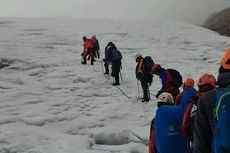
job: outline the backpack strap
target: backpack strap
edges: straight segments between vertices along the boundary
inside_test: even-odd
[[[230,88],[230,85],[224,88],[222,88],[218,87],[216,90],[216,96],[217,94],[216,99],[214,113],[214,117],[217,121],[219,119],[218,116],[218,112],[221,105],[222,99],[223,97],[229,94],[230,94],[230,92],[226,92],[225,94],[224,92]],[[222,94],[223,92],[224,94]]]

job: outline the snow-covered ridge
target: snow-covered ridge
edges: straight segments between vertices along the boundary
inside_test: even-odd
[[[221,56],[230,43],[230,39],[203,28],[183,23],[171,23],[163,21],[153,21],[149,22],[137,21],[101,20],[85,20],[70,18],[43,18],[31,19],[21,18],[9,19],[1,18],[0,23],[0,65],[6,65],[0,69],[0,152],[17,153],[102,153],[112,152],[133,153],[140,153],[147,152],[147,147],[150,124],[155,112],[154,95],[160,87],[159,79],[155,76],[151,87],[152,101],[148,104],[144,104],[137,100],[138,83],[135,77],[135,54],[139,53],[152,56],[155,62],[161,64],[165,67],[178,69],[184,77],[191,76],[197,80],[201,73],[208,72],[216,75]],[[94,66],[80,64],[82,48],[82,35],[90,36],[96,34],[101,46],[101,53],[103,58],[104,48],[108,41],[113,41],[123,54],[123,67],[122,72],[123,80],[120,87],[129,98],[122,94],[120,90],[111,86],[113,78],[106,78],[102,72],[102,63],[98,59]]]

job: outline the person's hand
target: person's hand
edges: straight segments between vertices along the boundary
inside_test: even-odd
[[[160,94],[160,92],[158,92],[155,97],[158,98]]]
[[[143,73],[139,72],[137,74],[137,79],[140,80],[142,74]]]

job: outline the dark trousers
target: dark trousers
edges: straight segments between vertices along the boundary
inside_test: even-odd
[[[119,81],[119,75],[121,67],[121,61],[119,60],[115,61],[112,61],[112,71],[111,75],[116,78],[115,79],[115,80],[118,85]]]
[[[143,76],[142,76],[140,81],[141,83],[142,88],[143,92],[143,98],[145,101],[149,101],[150,99],[149,85],[148,84],[145,77]]]
[[[92,48],[87,48],[87,52],[83,55],[83,62],[86,63],[86,59],[88,55],[90,56],[91,60],[91,64],[93,64],[94,60],[94,49]]]
[[[105,73],[109,74],[109,66],[110,62],[108,61],[104,61]]]

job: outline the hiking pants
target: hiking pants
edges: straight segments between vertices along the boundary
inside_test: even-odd
[[[142,88],[143,92],[143,97],[145,101],[149,101],[150,97],[149,87],[145,77],[143,76],[142,76],[140,81],[141,83]]]
[[[112,71],[111,75],[114,77],[115,77],[116,84],[117,83],[119,83],[119,75],[121,67],[121,61],[119,60],[115,60],[117,61],[112,61]]]
[[[109,75],[109,63],[111,62],[107,61],[104,61],[105,73],[108,73]]]
[[[91,64],[93,64],[94,60],[94,49],[92,48],[87,48],[87,52],[83,55],[83,59],[84,61],[82,62],[86,63],[87,54],[88,55],[89,55],[91,59]]]

